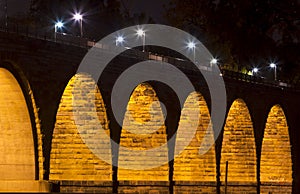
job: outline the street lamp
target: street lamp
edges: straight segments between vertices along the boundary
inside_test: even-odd
[[[218,61],[216,58],[212,58],[210,62],[210,63],[211,69],[213,65],[217,65]]]
[[[195,50],[196,46],[194,42],[189,42],[187,46],[188,48],[193,50],[193,60],[195,63]]]
[[[121,45],[124,41],[124,38],[122,36],[118,36],[116,39],[116,46],[118,46],[119,42]]]
[[[271,63],[270,66],[272,68],[274,68],[274,78],[276,82],[277,79],[277,65],[275,63]]]
[[[258,68],[254,68],[253,67],[252,72],[253,75],[257,73],[258,72]]]
[[[145,37],[146,35],[144,30],[140,29],[136,31],[138,32],[137,33],[138,37],[142,37],[143,43],[143,53],[145,50]]]
[[[55,23],[55,29],[54,38],[56,42],[56,40],[57,30],[63,27],[63,23],[60,21],[59,21]]]
[[[74,20],[75,18],[75,21],[79,21],[80,23],[80,36],[83,37],[83,22],[82,24],[83,20],[83,16],[79,13],[75,13],[73,17]]]

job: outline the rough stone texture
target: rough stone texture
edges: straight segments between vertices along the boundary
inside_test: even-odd
[[[209,111],[206,104],[205,100],[202,95],[194,92],[189,95],[186,101],[182,110],[178,129],[176,139],[175,149],[175,153],[181,153],[175,157],[174,162],[174,175],[173,180],[178,181],[216,181],[216,165],[214,141],[213,132],[212,128],[210,124],[210,118]],[[187,147],[181,147],[185,150],[179,150],[182,144],[186,143],[186,141],[190,141]],[[204,140],[204,136],[207,132],[209,138]],[[200,153],[200,148],[204,150],[204,154]],[[212,145],[209,149],[209,144],[210,142]]]
[[[108,194],[112,193],[112,182],[110,181],[60,181],[55,184],[59,184],[60,192],[63,193],[97,193]]]
[[[227,185],[227,194],[257,194],[257,183],[253,182],[232,182]],[[225,186],[221,186],[220,191],[222,192],[220,193],[225,193]]]
[[[276,183],[272,182],[274,183],[262,183],[260,186],[260,193],[263,194],[291,194],[292,192],[292,185],[287,183]]]
[[[164,124],[164,115],[161,106],[154,90],[149,84],[139,84],[133,92],[130,98],[125,115],[120,140],[120,145],[130,150],[129,152],[120,150],[119,153],[119,157],[118,180],[133,180],[164,181],[168,181],[168,153],[166,128]],[[156,148],[160,148],[153,153],[155,153],[153,157],[147,157],[145,152],[141,151],[149,151]],[[157,167],[148,166],[155,164],[157,163]],[[163,161],[164,161],[163,165],[157,161]],[[137,169],[135,170],[131,170],[127,168]],[[131,166],[128,162],[132,164]]]
[[[104,106],[101,95],[93,80],[89,77],[85,75],[77,75],[71,79],[63,94],[61,102],[56,119],[56,123],[53,135],[51,156],[50,163],[50,180],[112,180],[112,169],[111,165],[101,160],[91,151],[93,147],[97,148],[97,153],[105,153],[109,159],[111,159],[110,140],[109,136],[108,123]],[[106,136],[100,138],[97,134],[101,130],[105,130]],[[80,99],[74,98],[76,92],[80,95]],[[79,110],[79,115],[74,113]],[[90,146],[85,143],[88,141]],[[82,139],[82,137],[86,137],[87,139]]]
[[[119,182],[118,193],[138,194],[149,194],[147,193],[156,194],[169,194],[169,183],[164,181],[121,181]]]
[[[217,189],[216,182],[209,182],[201,181],[197,182],[193,181],[176,181],[174,187],[174,193],[176,194],[195,193],[213,194],[217,193],[216,187]]]
[[[223,183],[225,181],[226,161],[229,163],[228,168],[228,182],[256,182],[256,155],[255,146],[254,131],[252,125],[252,123],[248,109],[244,101],[240,99],[236,99],[232,104],[227,117],[223,136],[220,167],[221,176],[220,178]]]
[[[32,129],[31,122],[26,102],[22,91],[17,81],[11,73],[5,69],[0,68],[0,78],[1,76],[0,85],[0,151],[1,155],[0,160],[0,180],[35,180],[35,163],[34,146]]]
[[[291,150],[289,134],[286,119],[284,113],[282,109],[279,105],[275,105],[271,110],[268,116],[262,145],[260,175],[260,182],[275,182],[292,183],[292,169]]]

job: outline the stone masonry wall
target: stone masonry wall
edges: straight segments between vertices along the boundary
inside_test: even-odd
[[[255,145],[254,132],[250,115],[247,107],[244,101],[240,99],[236,99],[232,104],[227,117],[224,129],[222,145],[221,158],[220,167],[221,177],[221,181],[224,182],[225,180],[225,174],[226,160],[229,163],[228,168],[228,182],[256,182],[256,156]]]
[[[175,153],[180,152],[179,147],[188,140],[188,137],[192,137],[189,144],[184,149],[178,156],[175,156],[174,163],[174,174],[173,181],[199,181],[203,182],[207,181],[216,182],[216,166],[214,141],[213,132],[212,128],[210,124],[210,117],[208,108],[204,99],[199,93],[193,91],[189,96],[185,102],[184,106],[182,110],[178,129],[176,138]],[[200,147],[205,148],[206,143],[211,143],[212,141],[212,146],[204,153],[200,153]],[[207,132],[209,135],[209,139],[205,140],[207,142],[204,142],[204,136]]]
[[[162,181],[168,181],[168,153],[166,128],[164,124],[164,117],[163,110],[161,106],[154,90],[150,85],[144,83],[136,87],[131,96],[128,104],[123,123],[123,126],[120,139],[120,146],[132,150],[129,152],[123,152],[120,148],[119,157],[118,180]],[[147,158],[144,151],[153,149],[160,148],[151,159]],[[164,165],[159,164],[157,167],[149,168],[149,165],[160,160],[164,161]],[[136,170],[125,169],[128,163],[133,164],[127,168],[135,168]]]
[[[290,185],[290,189],[286,186],[286,189],[291,190],[292,178],[292,169],[291,150],[289,134],[287,122],[284,113],[282,109],[279,105],[276,105],[271,108],[267,121],[264,133],[261,156],[260,173],[260,181],[264,184],[269,184],[268,188],[273,191],[272,186],[276,190],[280,189],[281,184],[285,184]],[[267,187],[262,187],[265,191]],[[284,192],[283,190],[279,192]]]
[[[26,102],[22,91],[17,81],[9,71],[3,68],[0,68],[0,139],[0,151],[1,155],[0,160],[0,180],[35,180],[35,158],[33,136],[31,122]]]
[[[105,130],[109,143],[109,139],[108,121],[106,116],[105,107],[100,93],[94,81],[89,77],[85,75],[77,75],[72,78],[66,88],[61,100],[56,119],[56,122],[52,142],[52,147],[50,163],[50,180],[81,180],[85,181],[90,180],[112,181],[112,169],[111,165],[101,160],[93,153],[83,137],[87,137],[90,145],[94,145],[101,146],[99,152],[107,153],[107,157],[111,158],[110,151],[110,145],[96,135],[99,130]],[[76,92],[83,98],[74,100],[74,96]],[[73,111],[77,111],[80,110],[79,115],[81,116],[76,117]],[[99,121],[103,129],[99,129]],[[79,126],[81,130],[79,133]]]

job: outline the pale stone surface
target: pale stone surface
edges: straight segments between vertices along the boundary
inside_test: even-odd
[[[0,151],[1,155],[0,160],[0,170],[1,180],[35,180],[35,164],[34,147],[32,129],[29,113],[23,93],[17,81],[10,72],[0,67],[0,78],[1,76],[0,85]]]
[[[291,148],[289,135],[289,131],[285,115],[282,109],[279,105],[274,105],[271,109],[267,119],[267,123],[266,123],[262,145],[260,172],[260,179],[262,183],[272,183],[275,191],[277,186],[279,190],[278,193],[284,192],[280,190],[280,184],[276,186],[276,183],[287,183],[292,184],[292,169]],[[268,187],[271,188],[271,186]]]
[[[123,123],[123,127],[120,140],[120,145],[128,148],[132,150],[131,154],[126,155],[120,151],[119,156],[119,161],[120,167],[128,161],[134,162],[142,168],[146,170],[133,170],[121,168],[118,169],[118,180],[129,180],[168,181],[168,163],[154,168],[147,169],[147,165],[156,161],[155,157],[162,157],[164,161],[168,162],[168,153],[166,128],[164,124],[164,116],[157,96],[153,88],[148,84],[141,84],[136,87],[131,96],[128,104]],[[161,146],[162,149],[150,160],[147,159],[141,154],[136,155],[139,150],[148,150]]]
[[[11,180],[9,181],[0,181],[0,192],[29,192],[33,193],[38,192],[38,193],[45,192],[50,192],[50,184],[46,181],[37,181],[19,180]]]
[[[54,132],[53,131],[52,147],[50,159],[50,180],[112,180],[112,169],[111,165],[103,161],[95,155],[83,140],[78,130],[78,126],[82,125],[88,137],[87,141],[89,141],[90,145],[101,146],[99,152],[108,153],[108,158],[111,158],[110,149],[110,145],[106,145],[105,142],[98,138],[95,134],[98,129],[99,122],[105,131],[109,140],[109,135],[108,122],[106,114],[106,110],[100,92],[95,83],[89,76],[78,74],[70,80],[65,90],[58,110]],[[87,92],[82,99],[77,100],[75,104],[73,104],[73,94],[76,92],[81,92],[84,87]],[[81,119],[75,122],[74,117],[74,106],[82,108],[80,114]],[[74,87],[74,81],[78,87]],[[93,108],[95,104],[96,110]]]
[[[250,115],[247,107],[244,101],[240,99],[236,99],[232,104],[227,117],[223,136],[220,167],[221,176],[220,178],[223,183],[225,181],[226,161],[229,163],[228,168],[228,182],[256,182],[256,154],[255,145],[254,132]]]
[[[188,145],[179,155],[175,157],[174,164],[174,175],[173,180],[178,181],[216,181],[216,167],[215,150],[214,143],[212,143],[212,147],[205,153],[201,155],[199,152],[201,144],[203,146],[208,143],[214,142],[214,136],[213,131],[211,125],[209,125],[210,121],[210,116],[208,108],[206,104],[205,100],[202,95],[194,92],[189,95],[189,96],[185,102],[184,106],[182,110],[176,138],[175,153],[178,148],[180,143],[185,143],[185,142],[189,136],[193,137]],[[209,134],[209,139],[205,140],[211,142],[203,142],[205,133]],[[192,133],[196,129],[196,134],[189,134]]]

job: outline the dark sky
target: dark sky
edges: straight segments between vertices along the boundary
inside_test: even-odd
[[[150,16],[156,21],[160,21],[162,20],[163,8],[163,4],[169,1],[165,0],[166,1],[158,0],[145,1],[139,0],[122,0],[123,3],[121,5],[128,9],[133,13],[139,13],[143,12]],[[10,16],[19,13],[25,13],[29,11],[29,8],[30,0],[7,0],[8,4],[8,13]],[[4,14],[4,1],[2,0],[0,4],[1,8],[1,15],[3,18]]]
[[[29,4],[30,0],[7,0],[8,6],[8,13],[9,15],[13,15],[19,12],[27,12],[29,9]],[[2,0],[0,4],[1,6],[1,15],[4,15],[4,0]]]
[[[149,16],[153,18],[156,22],[158,21],[162,21],[163,19],[163,11],[164,13],[163,5],[167,3],[169,1],[167,0],[153,0],[149,1],[137,0],[123,0],[123,1],[125,8],[129,9],[132,13],[139,13],[143,12],[147,14]]]

